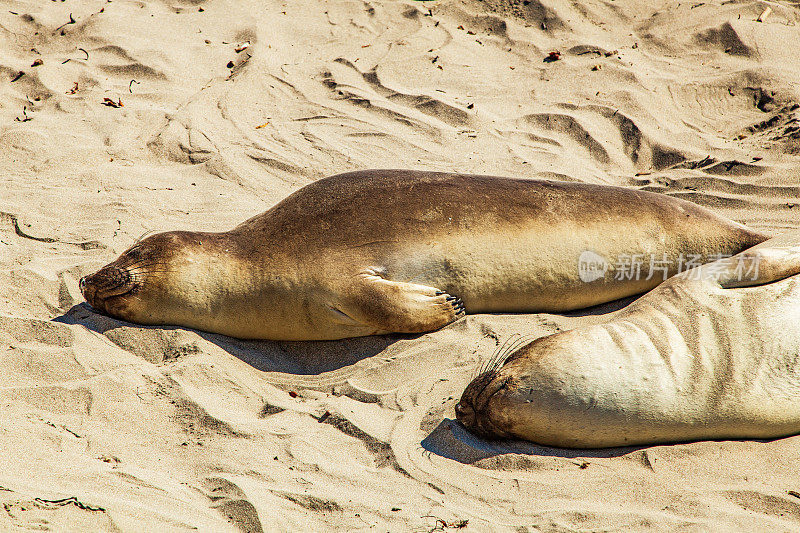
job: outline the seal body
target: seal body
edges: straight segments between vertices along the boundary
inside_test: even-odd
[[[551,446],[589,448],[713,439],[746,438],[773,438],[800,433],[800,276],[800,233],[792,248],[769,247],[770,241],[727,261],[719,261],[675,276],[617,313],[608,323],[575,329],[538,339],[513,353],[503,365],[477,377],[467,388],[455,410],[460,421],[473,432],[488,438],[516,437]],[[754,266],[759,272],[750,278]]]
[[[465,313],[563,311],[587,307],[649,290],[679,270],[682,258],[692,256],[701,262],[736,253],[768,237],[692,203],[663,195],[623,188],[576,183],[398,170],[372,170],[337,175],[311,183],[263,213],[224,233],[171,232],[154,235],[136,244],[114,262],[80,282],[85,297],[93,307],[121,319],[144,324],[176,324],[243,338],[291,340],[332,339],[391,332],[422,332],[438,329]],[[654,257],[670,266],[653,276],[628,272],[620,277],[619,260],[636,256],[645,261]],[[579,262],[587,255],[604,266],[582,277]]]

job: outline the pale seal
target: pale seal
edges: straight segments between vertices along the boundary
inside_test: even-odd
[[[469,384],[456,407],[457,418],[472,432],[487,438],[520,438],[551,446],[583,448],[635,445],[713,439],[750,438],[776,438],[800,433],[800,275],[800,232],[773,239],[731,258],[721,260],[677,275],[613,315],[610,321],[540,338],[512,353],[505,362],[478,376]]]
[[[468,312],[566,311],[585,307],[647,291],[663,280],[662,275],[620,275],[613,267],[620,257],[667,259],[671,276],[691,254],[704,263],[718,254],[732,255],[768,237],[689,202],[659,194],[623,188],[576,183],[399,170],[372,170],[336,175],[309,184],[265,212],[224,233],[170,232],[150,236],[130,248],[112,263],[81,281],[82,292],[91,306],[116,318],[143,324],[180,325],[241,338],[288,340],[334,339],[392,332],[416,333],[436,330]],[[581,271],[579,263],[589,254],[593,269]]]

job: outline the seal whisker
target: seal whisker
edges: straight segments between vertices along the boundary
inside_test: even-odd
[[[497,361],[505,359],[508,355],[508,354],[512,353],[523,343],[531,336],[528,335],[515,334],[515,338],[510,342],[504,346],[502,350],[499,350],[493,359],[490,363],[490,367],[496,366]]]
[[[537,338],[536,334],[523,335],[515,334],[505,343],[485,365],[482,369],[482,373],[493,375],[504,365],[508,358],[521,348],[524,345],[533,339]]]
[[[169,266],[169,264],[165,262],[153,262],[149,263],[135,263],[125,267],[131,269],[148,269],[152,267],[160,267],[164,268]]]
[[[154,230],[147,230],[139,237],[134,241],[134,246],[130,248],[132,249],[134,247],[139,245],[143,239],[144,239],[148,236],[156,233],[156,231]]]
[[[477,415],[484,408],[479,403],[489,385],[494,381],[495,375],[494,373],[487,372],[483,372],[472,380],[467,390],[465,390],[465,396],[468,392],[471,398],[472,407]]]
[[[501,358],[507,353],[514,348],[514,346],[524,337],[520,334],[516,333],[511,337],[509,338],[509,342],[505,344],[502,348],[495,353],[493,359],[494,360]]]
[[[164,271],[171,271],[168,264],[159,262],[155,262],[147,264],[138,264],[126,267],[126,270],[138,272],[141,271],[151,272],[156,271],[154,268],[158,268]]]
[[[528,341],[537,337],[535,334],[530,334],[521,336],[512,345],[507,348],[503,354],[498,357],[498,359],[503,361],[509,357],[512,354],[518,350],[522,345],[528,342]]]
[[[130,270],[129,272],[132,274],[156,273],[164,273],[175,272],[177,270],[164,268],[160,269],[147,268],[146,271],[143,267],[142,269]]]
[[[110,282],[104,282],[106,283],[98,284],[96,286],[96,290],[101,293],[104,293],[110,290],[119,286],[119,284],[115,282],[114,283]]]
[[[474,375],[470,377],[474,379],[482,374],[488,370],[492,360],[493,360],[504,346],[511,340],[512,336],[507,339],[502,345],[497,347],[488,358],[481,362],[481,363],[476,370]]]
[[[509,357],[518,351],[524,345],[539,337],[540,335],[532,334],[522,336],[516,344],[512,347],[508,349],[504,355],[500,358],[501,362],[501,365],[507,361]]]
[[[475,374],[470,377],[473,379],[487,371],[490,366],[490,363],[509,343],[520,334],[515,333],[510,336],[500,345],[499,345],[488,359],[480,364],[477,368]]]

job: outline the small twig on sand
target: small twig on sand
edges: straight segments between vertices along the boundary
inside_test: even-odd
[[[117,102],[112,99],[104,96],[102,104],[109,107],[118,108],[123,107],[123,105],[120,98]]]
[[[71,18],[70,19],[67,23],[63,24],[57,28],[56,29],[56,33],[67,25],[76,23],[76,21],[73,17],[73,15],[71,12],[69,16]]]
[[[44,504],[50,506],[56,506],[60,507],[72,504],[81,509],[91,511],[100,511],[105,512],[104,508],[97,506],[90,506],[79,501],[75,496],[65,498],[56,500],[49,500],[41,498],[35,498],[34,501],[40,504]]]
[[[436,519],[435,523],[435,527],[427,533],[432,533],[435,531],[444,531],[449,528],[458,529],[464,528],[468,525],[469,521],[468,519],[457,520],[453,522],[449,523],[443,519],[436,517],[432,515],[426,515],[421,518],[431,517]]]
[[[28,106],[24,106],[23,109],[23,117],[25,118],[15,117],[15,121],[20,122],[26,122],[32,120],[32,117],[28,117],[26,111]]]

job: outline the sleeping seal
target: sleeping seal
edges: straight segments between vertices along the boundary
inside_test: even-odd
[[[608,323],[578,328],[538,339],[511,354],[505,362],[479,376],[469,384],[456,407],[457,418],[472,432],[488,438],[520,437],[544,445],[581,448],[636,445],[709,439],[774,438],[800,433],[800,275],[800,232],[775,238],[731,258],[721,260],[681,273],[616,313]]]
[[[767,236],[725,219],[700,206],[664,195],[618,187],[562,182],[400,170],[371,170],[337,175],[309,184],[265,212],[224,233],[176,231],[153,235],[132,246],[115,261],[79,282],[84,296],[95,309],[124,320],[149,325],[180,325],[247,339],[304,340],[334,339],[392,332],[416,333],[436,330],[466,313],[564,311],[590,306],[649,290],[677,271],[686,256],[703,263],[721,255],[731,255],[765,240]],[[656,258],[662,269],[653,276],[627,268],[637,258]]]

